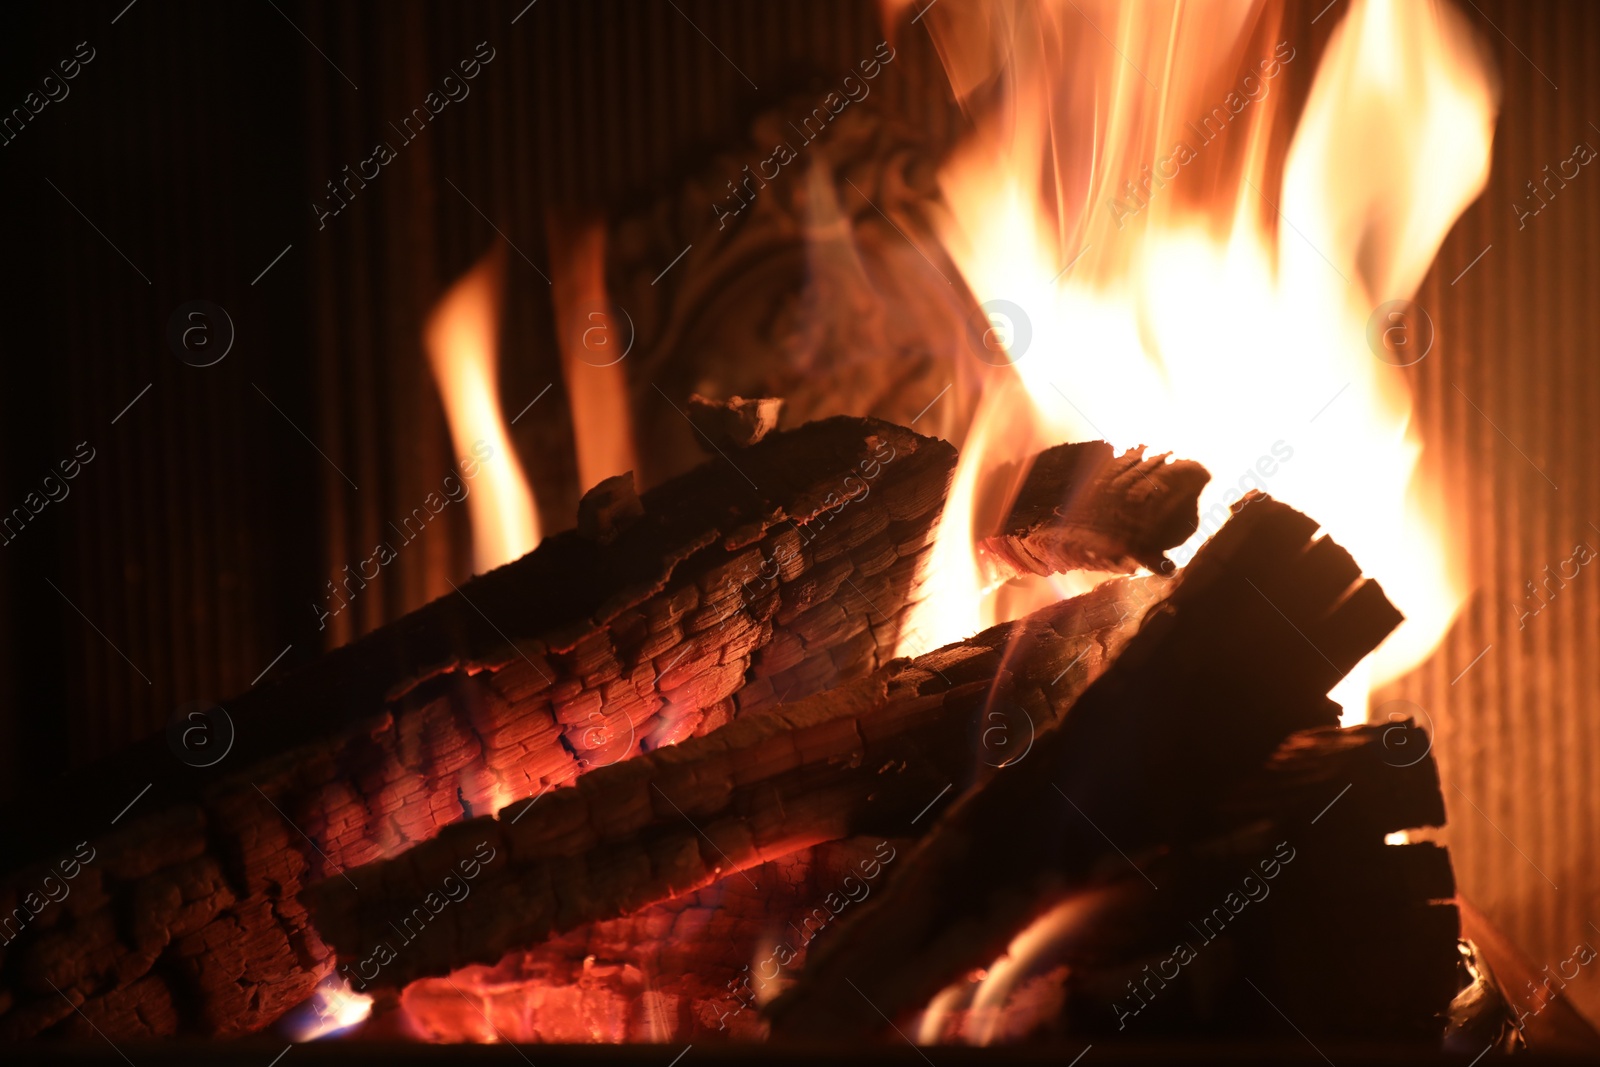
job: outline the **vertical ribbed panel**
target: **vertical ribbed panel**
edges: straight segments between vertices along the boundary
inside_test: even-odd
[[[212,4],[175,4],[124,13],[103,6],[42,9],[31,32],[5,41],[28,49],[5,64],[6,99],[16,102],[83,40],[96,52],[61,99],[43,109],[1,153],[18,209],[9,216],[6,245],[15,265],[9,293],[3,513],[16,508],[84,441],[96,451],[62,499],[46,506],[1,553],[11,646],[4,686],[12,714],[3,777],[6,789],[33,789],[161,727],[180,703],[242,691],[278,652],[287,587],[267,576],[298,573],[310,562],[287,529],[319,521],[294,488],[315,483],[302,441],[250,386],[296,377],[306,358],[297,338],[303,303],[291,261],[254,288],[249,283],[293,237],[282,161],[300,155],[301,57],[222,48],[219,42],[292,31],[269,6],[245,18]],[[216,302],[228,311],[238,335],[226,360],[205,369],[182,364],[167,346],[166,324],[179,305],[196,298]]]
[[[1592,432],[1600,400],[1595,348],[1600,332],[1600,167],[1590,164],[1519,231],[1513,204],[1524,202],[1528,182],[1569,157],[1579,141],[1600,150],[1600,134],[1588,121],[1600,113],[1600,19],[1593,5],[1484,3],[1464,9],[1494,54],[1505,85],[1489,186],[1451,234],[1419,296],[1438,326],[1437,347],[1410,372],[1418,396],[1417,423],[1430,449],[1423,461],[1443,475],[1452,507],[1452,525],[1476,592],[1442,648],[1421,670],[1383,695],[1417,701],[1433,719],[1450,820],[1446,838],[1453,847],[1461,887],[1540,967],[1569,958],[1576,944],[1594,939],[1600,892],[1594,844],[1600,798],[1595,779],[1600,731],[1600,567],[1585,566],[1524,627],[1519,614],[1539,602],[1525,595],[1528,580],[1543,585],[1546,567],[1560,568],[1580,542],[1600,553],[1600,481]],[[1566,992],[1590,1017],[1600,1017],[1600,986],[1577,981]]]

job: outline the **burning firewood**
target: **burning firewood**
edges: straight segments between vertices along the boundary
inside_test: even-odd
[[[122,758],[90,787],[62,791],[63,803],[33,829],[51,847],[135,798],[139,803],[111,834],[91,836],[98,855],[69,906],[47,909],[11,934],[0,958],[0,1036],[24,1036],[86,1020],[112,1035],[245,1032],[271,1023],[333,968],[328,948],[299,899],[303,885],[322,878],[359,885],[350,868],[402,854],[475,813],[501,808],[515,821],[528,801],[591,770],[713,730],[727,722],[868,675],[891,657],[904,613],[919,595],[920,572],[955,459],[949,445],[876,420],[837,418],[769,437],[637,497],[615,479],[603,484],[579,530],[549,537],[536,551],[295,674],[229,702],[237,732],[231,754],[212,769],[177,765],[157,742]],[[770,856],[845,832],[838,819],[864,797],[864,781],[817,766],[817,781],[791,781],[796,832],[746,831]],[[27,905],[31,867],[0,886],[4,914]],[[495,864],[468,850],[454,864],[472,861],[498,878]],[[642,891],[603,905],[638,907],[652,898]],[[620,767],[623,796],[645,779]],[[1128,536],[1145,544],[1150,536],[1130,526]],[[962,675],[974,693],[988,681]],[[471,923],[494,921],[475,906]]]
[[[1185,541],[1198,527],[1192,501],[1210,477],[1203,467],[1191,461],[1169,461],[1167,454],[1145,458],[1142,447],[1118,454],[1104,441],[1060,445],[1042,452],[1027,467],[1027,476],[999,529],[980,543],[987,553],[1013,572],[1047,575],[1074,570],[1128,572],[1140,567],[1167,574],[1172,566],[1164,551]]]
[[[1384,953],[1408,979],[1427,978],[1399,1011],[1411,1029],[1449,1002],[1455,932],[1454,911],[1426,911],[1428,900],[1449,894],[1448,880],[1429,872],[1415,895],[1392,891],[1408,865],[1401,853],[1380,853],[1383,832],[1443,821],[1437,779],[1430,762],[1407,774],[1373,772],[1371,737],[1311,734],[1282,745],[1295,732],[1338,724],[1326,691],[1400,622],[1400,616],[1344,551],[1328,539],[1311,541],[1316,522],[1270,499],[1252,495],[1182,574],[1176,588],[1055,728],[1041,733],[1029,761],[1003,771],[957,800],[879,894],[818,946],[798,984],[770,1006],[774,1035],[797,1036],[822,1030],[843,1038],[871,1034],[921,1008],[948,983],[1001,957],[1015,934],[1063,899],[1130,872],[1162,888],[1160,857],[1264,819],[1288,819],[1314,797],[1325,805],[1340,798],[1339,783],[1364,792],[1320,837],[1339,841],[1337,825],[1360,829],[1310,865],[1333,871],[1355,856],[1378,862],[1338,883],[1377,882],[1382,900],[1408,899],[1419,928],[1401,950]],[[1343,996],[1306,1013],[1328,1032],[1395,1032],[1337,1019],[1355,998]],[[1330,967],[1328,984],[1366,976],[1364,963]],[[1240,801],[1234,787],[1266,765],[1265,783]],[[1191,904],[1205,899],[1169,889],[1166,896]],[[1367,912],[1377,932],[1393,925]],[[1274,976],[1291,969],[1280,957]]]
[[[170,1033],[182,1014],[202,1033],[258,1029],[306,994],[332,963],[296,900],[302,883],[398,852],[469,815],[571,780],[584,770],[713,728],[733,715],[867,673],[889,658],[955,462],[951,446],[875,420],[837,418],[776,435],[740,454],[736,466],[720,458],[641,496],[642,508],[595,508],[610,519],[546,539],[536,551],[293,675],[228,702],[236,732],[231,753],[211,770],[182,765],[156,740],[113,764],[86,789],[76,782],[35,829],[42,857],[139,796],[140,804],[104,840],[71,902],[8,931],[0,971],[0,1035],[29,1035],[82,1013],[110,1034]],[[24,870],[0,891],[0,913],[11,915],[37,879]],[[126,929],[111,918],[124,910],[143,917]]]
[[[1439,1039],[1442,1012],[1459,988],[1454,880],[1447,851],[1431,844],[1387,845],[1383,835],[1398,829],[1441,825],[1445,814],[1426,734],[1408,721],[1293,733],[1263,767],[1226,792],[1211,829],[1191,842],[1137,855],[1139,868],[1119,858],[1084,886],[1068,889],[1036,921],[1025,911],[1012,919],[1019,931],[1006,955],[977,980],[958,980],[938,995],[917,1030],[926,1039],[984,1044],[1042,1038],[1140,1038],[1293,1036],[1264,1002],[1266,996],[1307,1035],[1352,1040]]]
[[[484,961],[591,922],[622,915],[802,848],[854,834],[915,832],[914,819],[955,780],[967,780],[983,755],[984,715],[1002,698],[1013,711],[1008,728],[1020,734],[1049,724],[1133,631],[1144,607],[1160,599],[1161,578],[1117,581],[899,666],[757,717],[738,720],[710,735],[587,775],[573,788],[450,828],[400,858],[351,871],[359,892],[335,877],[306,890],[317,928],[346,962],[352,979],[390,985]],[[480,843],[496,857],[472,888],[480,906],[446,912],[420,936],[398,941],[392,923],[409,915]]]

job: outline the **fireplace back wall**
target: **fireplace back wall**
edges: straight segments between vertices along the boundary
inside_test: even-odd
[[[24,309],[7,399],[0,483],[9,509],[83,441],[94,451],[66,499],[51,504],[0,551],[0,683],[6,778],[15,793],[46,796],[132,741],[161,730],[187,701],[224,698],[445,593],[472,570],[465,511],[451,510],[323,630],[312,606],[345,563],[366,557],[388,523],[435,489],[454,459],[418,334],[428,307],[498,238],[511,244],[501,388],[508,417],[551,386],[512,431],[549,530],[572,524],[577,463],[551,326],[547,218],[615,217],[683,181],[707,155],[745,141],[752,116],[851,67],[881,40],[876,4],[858,3],[535,4],[502,4],[267,5],[111,4],[19,15],[3,76],[9,100],[84,40],[95,50],[72,89],[4,147],[15,188],[13,291]],[[1450,235],[1418,297],[1438,331],[1431,354],[1409,369],[1426,456],[1447,484],[1476,594],[1430,663],[1377,700],[1412,700],[1432,719],[1462,890],[1540,966],[1567,957],[1600,911],[1595,775],[1600,757],[1600,582],[1585,569],[1550,595],[1541,583],[1580,543],[1600,548],[1600,477],[1586,433],[1600,407],[1592,340],[1600,333],[1600,188],[1585,170],[1534,217],[1517,217],[1530,181],[1600,136],[1600,13],[1583,4],[1482,3],[1465,9],[1494,53],[1505,86],[1489,188]],[[318,220],[326,189],[483,41],[494,51],[468,96],[448,108],[338,214]],[[882,106],[944,145],[959,123],[927,35],[912,25],[877,92]],[[226,359],[203,369],[179,361],[166,337],[176,309],[197,298],[225,308],[237,333]],[[1292,5],[1287,33],[1315,58],[1345,6]],[[1580,976],[1567,991],[1592,1019],[1600,1019],[1600,981]],[[1296,64],[1299,94],[1314,63]]]

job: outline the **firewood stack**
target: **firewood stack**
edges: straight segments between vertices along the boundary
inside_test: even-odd
[[[958,732],[1007,654],[994,637],[939,654],[922,672],[962,691],[949,700],[896,670],[884,673],[908,609],[920,599],[923,567],[955,459],[949,445],[873,419],[834,418],[773,435],[634,498],[629,479],[607,479],[583,505],[577,530],[547,538],[537,550],[304,669],[226,704],[234,727],[226,757],[207,767],[176,759],[160,737],[66,788],[7,858],[32,860],[0,884],[0,914],[13,917],[0,951],[0,1038],[99,1030],[113,1037],[243,1033],[271,1024],[335,968],[328,937],[301,899],[319,881],[355,887],[371,872],[375,902],[400,882],[381,872],[388,857],[424,865],[487,825],[540,840],[550,857],[594,843],[636,875],[643,846],[617,836],[628,825],[661,854],[661,870],[597,884],[604,892],[577,905],[564,881],[554,928],[631,910],[739,865],[696,858],[697,842],[661,819],[671,800],[638,818],[639,787],[667,785],[696,808],[722,799],[741,864],[773,859],[843,834],[877,811],[901,811],[911,800],[882,801],[848,756],[856,712],[897,696],[881,720],[885,751],[936,751],[952,775],[966,773]],[[1115,561],[1157,558],[1194,529],[1199,467],[1087,445],[1071,517],[1085,553]],[[1123,600],[1136,583],[1058,608],[1067,635],[1051,639],[1062,695],[1075,692],[1132,623]],[[533,900],[546,892],[538,852],[493,861],[469,848],[453,864],[480,863],[486,877],[437,930],[493,925],[483,888]],[[752,758],[720,798],[658,773],[690,752],[738,750]],[[991,532],[1021,544],[1039,536],[1038,559],[1062,553],[1063,538],[1032,514]],[[381,979],[433,970],[433,957],[410,949]],[[45,900],[59,867],[77,852],[69,896]],[[478,960],[518,947],[489,938],[465,951]],[[330,930],[353,911],[326,893]],[[1066,704],[1060,696],[1035,708],[1042,723]],[[439,834],[464,819],[476,824],[466,836]],[[740,826],[744,810],[770,821]]]
[[[1312,539],[1316,522],[1268,498],[1252,494],[1174,584],[1175,588],[1028,757],[953,803],[879,894],[820,943],[796,983],[770,1007],[774,1036],[797,1038],[823,1031],[841,1040],[876,1033],[934,1001],[940,1009],[923,1019],[925,1036],[947,1040],[1074,1034],[1282,1036],[1285,1017],[1312,1039],[1437,1039],[1456,986],[1458,918],[1448,857],[1434,845],[1387,845],[1386,833],[1442,824],[1445,812],[1426,736],[1409,722],[1337,730],[1337,710],[1325,692],[1401,621],[1381,592],[1333,541]],[[1007,956],[1008,984],[989,998],[966,976]],[[1030,989],[1009,1015],[999,995],[1044,978],[1048,996]],[[1031,944],[1015,939],[1037,919]]]
[[[554,937],[545,967],[571,953],[572,931],[594,930],[748,875],[771,880],[775,858],[824,840],[878,841],[901,852],[859,907],[814,888],[811,901],[763,897],[784,942],[765,965],[718,959],[733,992],[688,1005],[648,988],[638,998],[656,1011],[614,1021],[614,1033],[638,1039],[705,1036],[749,1021],[759,1000],[788,988],[767,1010],[774,1038],[853,1041],[917,1026],[926,1039],[984,1041],[1044,1036],[1280,1036],[1285,1015],[1313,1038],[1438,1039],[1456,984],[1458,921],[1448,856],[1434,845],[1386,845],[1386,834],[1443,822],[1438,779],[1423,733],[1408,722],[1340,730],[1326,691],[1400,622],[1390,603],[1310,518],[1255,495],[1177,579],[1123,579],[852,684],[585,778],[524,821],[484,818],[451,827],[404,858],[353,871],[361,892],[329,879],[307,894],[316,924],[343,959],[373,961],[372,981],[428,989],[429,980]],[[416,937],[393,935],[394,925],[476,847],[502,857],[474,883],[483,906],[447,914]],[[1029,720],[1038,733],[1023,757],[984,766],[982,732],[997,708]],[[1016,948],[1011,995],[993,1004],[970,974],[995,963],[1037,919],[1035,944]],[[713,950],[680,959],[701,979]],[[537,976],[528,983],[541,1002],[552,992]],[[736,944],[767,947],[746,928]],[[522,974],[538,975],[537,959],[521,959]]]
[[[525,1001],[552,1016],[519,1038],[664,1040],[719,1034],[851,1040],[917,1026],[926,1040],[985,1041],[1137,1031],[1147,1036],[1272,1033],[1283,1017],[1313,1037],[1429,1037],[1455,990],[1457,921],[1448,856],[1432,845],[1386,845],[1385,834],[1443,822],[1437,776],[1422,734],[1408,723],[1341,730],[1327,692],[1400,621],[1379,588],[1307,516],[1255,494],[1177,576],[1164,554],[1195,531],[1202,468],[1094,443],[1063,445],[991,478],[1003,518],[973,546],[989,577],[1147,569],[912,660],[892,658],[906,614],[922,599],[926,561],[955,459],[949,445],[879,421],[838,418],[779,433],[730,436],[703,467],[638,497],[628,477],[609,478],[584,499],[576,529],[308,668],[229,704],[238,735],[227,759],[200,769],[147,750],[130,754],[39,824],[43,842],[82,840],[69,896],[44,902],[34,888],[60,859],[46,846],[0,890],[13,925],[0,952],[0,1036],[234,1034],[268,1026],[334,971],[362,991],[404,989],[407,1011],[440,1012],[435,976],[525,975]],[[876,883],[869,899],[830,888],[842,871]],[[110,833],[95,827],[137,791]],[[772,929],[795,931],[762,960]]]
[[[306,995],[333,964],[297,899],[302,885],[403,850],[469,815],[570,782],[583,771],[717,727],[731,718],[871,671],[890,655],[955,462],[950,445],[874,420],[840,418],[814,423],[742,452],[737,463],[713,461],[643,496],[636,507],[595,508],[584,529],[548,537],[537,550],[284,680],[228,702],[238,736],[231,754],[206,773],[178,762],[159,740],[62,792],[65,804],[40,831],[42,864],[21,872],[0,891],[3,913],[22,907],[59,852],[88,837],[97,854],[62,905],[42,908],[0,958],[0,1036],[26,1036],[82,1015],[111,1034],[234,1033],[266,1026]],[[154,777],[154,788],[109,835],[95,832]]]

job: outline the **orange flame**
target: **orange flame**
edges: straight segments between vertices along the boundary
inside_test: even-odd
[[[1263,489],[1316,517],[1380,583],[1409,620],[1337,693],[1351,718],[1364,718],[1367,690],[1412,668],[1440,641],[1465,596],[1435,488],[1416,476],[1421,443],[1411,429],[1407,374],[1368,341],[1380,304],[1413,296],[1451,224],[1486,183],[1497,91],[1485,54],[1458,13],[1439,4],[1356,0],[1329,41],[1288,153],[1273,150],[1274,120],[1291,80],[1309,75],[1310,60],[1276,38],[1280,11],[1272,4],[1159,5],[1076,2],[979,7],[952,0],[925,17],[959,97],[977,112],[976,133],[940,174],[946,209],[940,237],[993,324],[974,348],[994,379],[1019,381],[1023,390],[985,388],[938,535],[930,590],[899,649],[905,655],[963,637],[1016,611],[982,588],[971,548],[976,486],[989,466],[1026,457],[1045,442],[1102,437],[1123,448],[1142,443],[1204,462],[1215,476],[1201,500],[1202,528],[1175,556],[1181,564],[1226,517],[1227,505],[1251,489]]]
[[[502,417],[497,380],[497,331],[505,255],[503,247],[496,245],[441,298],[424,326],[424,344],[441,396],[457,456],[489,456],[482,461],[480,475],[467,500],[472,523],[474,570],[481,573],[522,556],[538,545],[540,531],[532,491],[517,459]]]
[[[548,221],[551,244],[551,283],[563,378],[572,420],[580,489],[587,490],[605,479],[637,468],[628,397],[628,385],[623,365],[632,343],[632,324],[610,301],[604,276],[605,256],[605,227],[598,223],[572,223],[553,211]]]

